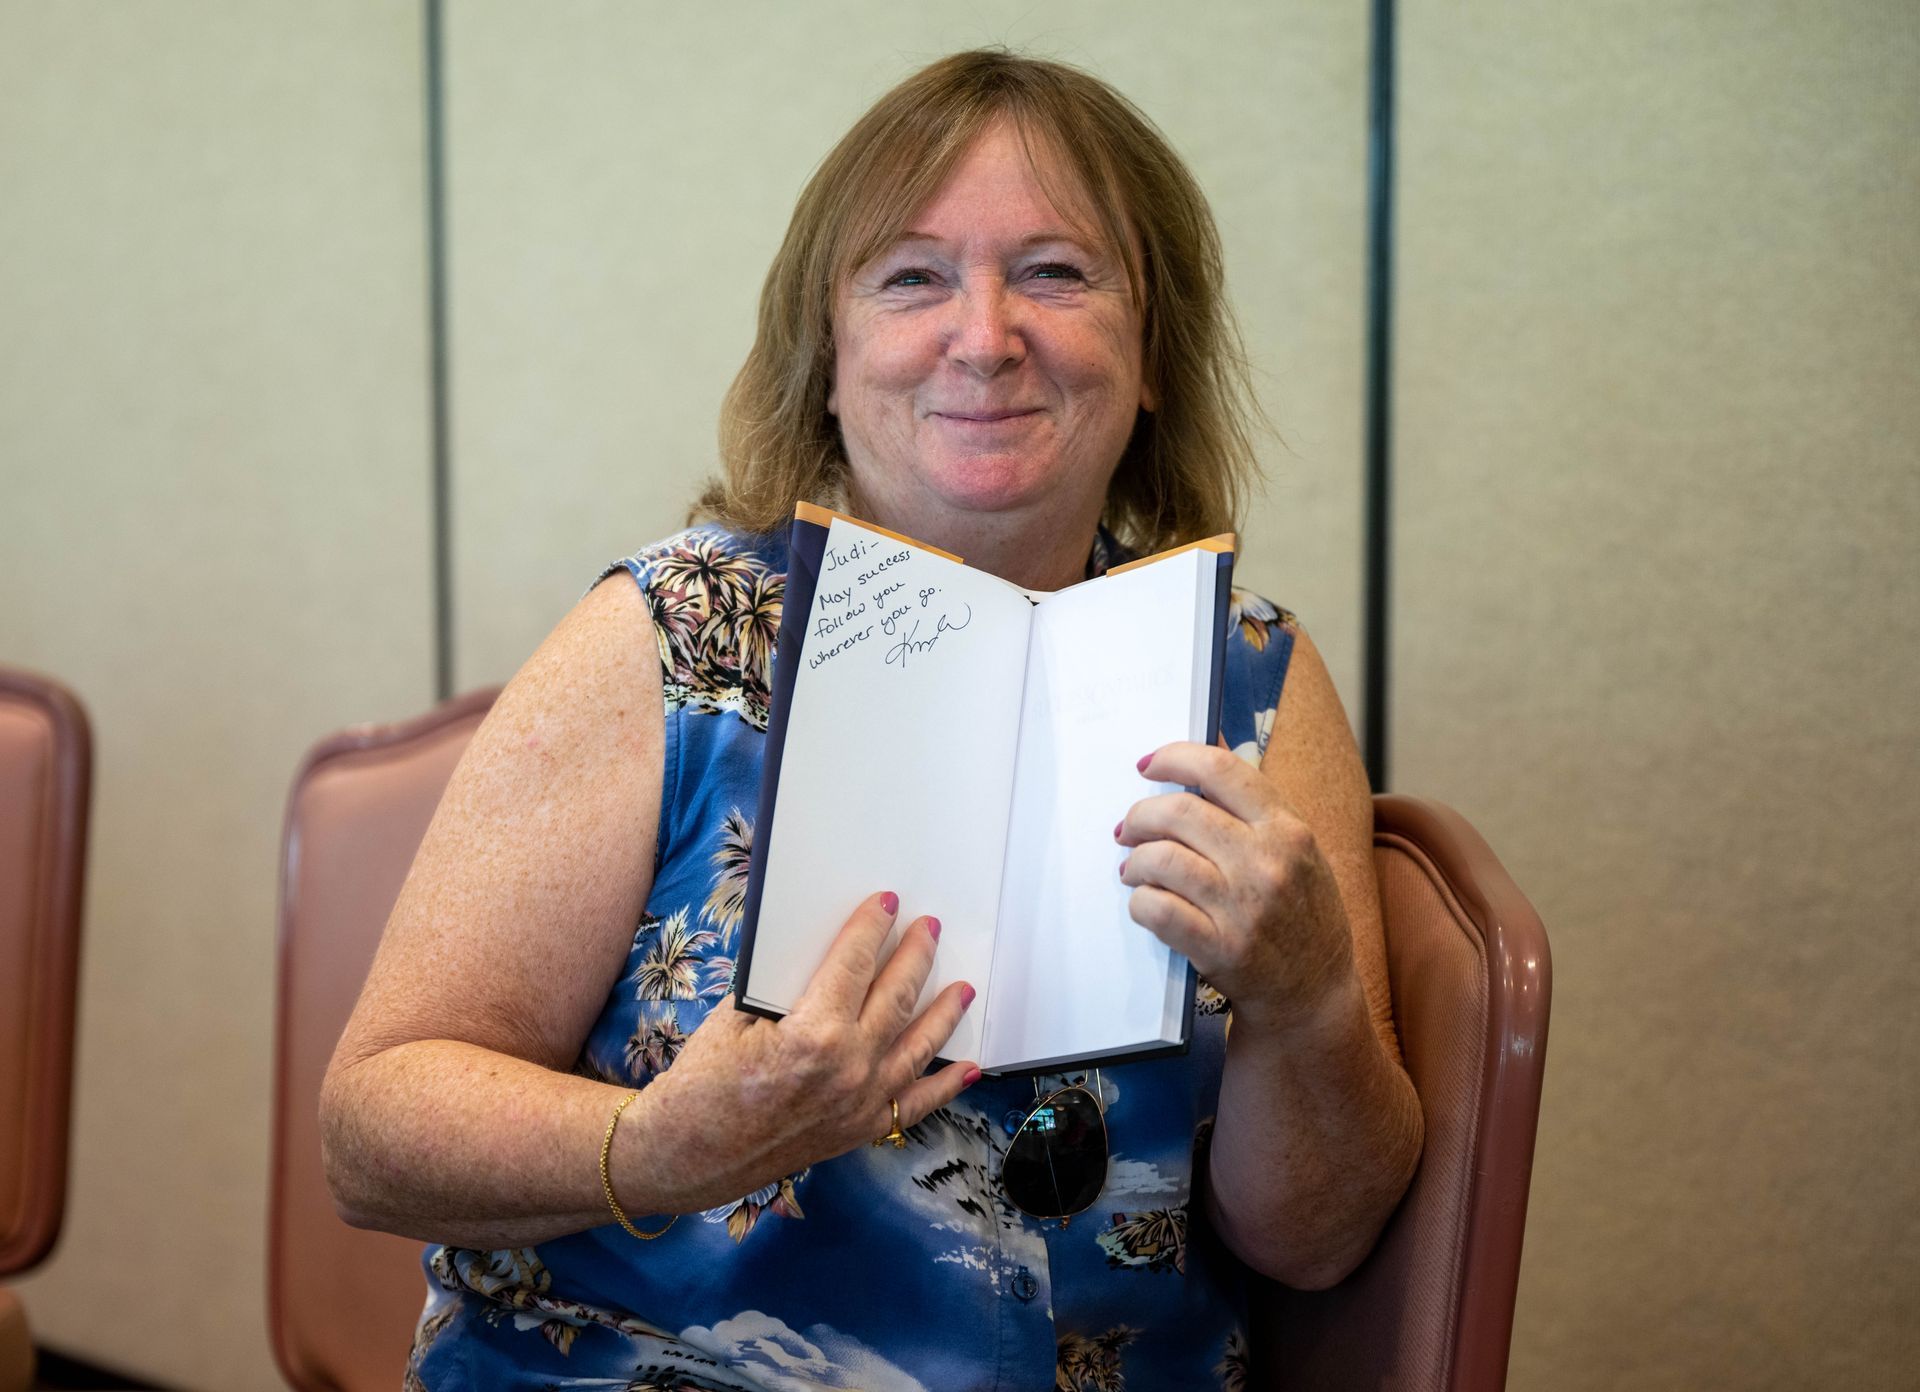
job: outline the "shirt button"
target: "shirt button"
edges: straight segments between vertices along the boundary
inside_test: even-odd
[[[1003,1116],[1002,1125],[1004,1132],[1010,1137],[1016,1135],[1031,1110],[1016,1107],[1008,1110]]]
[[[1036,1296],[1038,1287],[1037,1281],[1028,1267],[1022,1266],[1017,1269],[1012,1279],[1011,1286],[1014,1295],[1022,1302],[1029,1302]]]

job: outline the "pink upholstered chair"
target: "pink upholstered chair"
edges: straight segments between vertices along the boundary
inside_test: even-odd
[[[1544,1062],[1551,980],[1547,940],[1539,918],[1480,836],[1456,813],[1438,804],[1398,795],[1375,799],[1375,862],[1382,893],[1394,1014],[1407,1066],[1422,1102],[1427,1137],[1420,1170],[1372,1255],[1345,1282],[1317,1294],[1266,1287],[1256,1300],[1255,1349],[1263,1386],[1311,1388],[1328,1392],[1498,1392],[1505,1382]]]
[[[1482,840],[1458,815],[1436,804],[1390,795],[1376,799],[1376,859],[1386,916],[1395,1016],[1426,1116],[1427,1140],[1421,1171],[1371,1257],[1341,1287],[1316,1294],[1265,1288],[1256,1305],[1254,1387],[1492,1392],[1504,1383],[1543,1061],[1550,976],[1540,921]],[[399,1383],[412,1328],[424,1299],[418,1244],[348,1228],[336,1217],[321,1174],[315,1113],[320,1079],[364,978],[385,921],[447,777],[495,694],[481,691],[404,724],[351,731],[317,745],[295,781],[286,823],[269,1285],[273,1341],[282,1371],[301,1392],[388,1392]]]
[[[48,1255],[60,1231],[65,1199],[77,973],[91,772],[91,739],[87,719],[78,701],[56,681],[0,666],[0,1279],[26,1271]],[[22,1309],[11,1293],[0,1287],[0,1388],[29,1385],[34,1352]]]
[[[295,778],[286,814],[282,866],[268,1272],[269,1327],[278,1366],[293,1387],[309,1392],[391,1392],[399,1388],[412,1330],[426,1297],[418,1242],[350,1228],[337,1217],[322,1173],[317,1116],[319,1084],[364,980],[391,908],[454,766],[497,693],[490,690],[468,694],[404,724],[353,729],[323,741],[310,752]]]

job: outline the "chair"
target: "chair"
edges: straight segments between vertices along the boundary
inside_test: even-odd
[[[1255,1300],[1255,1364],[1270,1385],[1343,1391],[1363,1389],[1403,1392],[1498,1392],[1505,1382],[1544,1063],[1551,981],[1547,940],[1540,919],[1483,840],[1459,815],[1439,804],[1402,795],[1375,799],[1375,862],[1382,893],[1393,1010],[1406,1063],[1422,1103],[1427,1137],[1419,1172],[1370,1257],[1340,1285],[1320,1293],[1265,1286]]]
[[[418,1242],[349,1227],[337,1217],[322,1172],[317,1111],[321,1080],[369,969],[381,932],[455,764],[497,693],[489,689],[458,698],[406,723],[353,729],[323,741],[309,753],[292,783],[283,840],[268,1266],[268,1319],[276,1362],[291,1385],[303,1392],[392,1392],[400,1383],[414,1324],[426,1298]]]
[[[59,1236],[65,1201],[79,938],[91,778],[91,734],[84,711],[73,695],[53,680],[0,666],[0,1278],[21,1274],[44,1259]],[[0,1389],[26,1386],[32,1379],[33,1351],[23,1311],[13,1294],[0,1287]]]
[[[1376,798],[1375,860],[1385,909],[1395,1019],[1427,1121],[1422,1168],[1370,1258],[1338,1288],[1317,1294],[1264,1287],[1255,1304],[1256,1386],[1443,1392],[1491,1392],[1504,1384],[1544,1054],[1550,976],[1546,940],[1538,918],[1480,837],[1457,814],[1437,804],[1397,795]],[[300,1392],[387,1390],[397,1384],[423,1293],[418,1244],[348,1228],[336,1217],[321,1174],[316,1114],[320,1079],[362,983],[386,918],[447,777],[496,693],[478,692],[405,724],[352,731],[316,746],[295,781],[286,822],[270,1240],[270,1320],[280,1369]]]

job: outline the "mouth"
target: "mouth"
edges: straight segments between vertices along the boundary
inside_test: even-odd
[[[938,418],[964,423],[989,424],[1016,419],[1038,413],[1036,408],[1016,409],[961,411],[948,410],[929,413]]]

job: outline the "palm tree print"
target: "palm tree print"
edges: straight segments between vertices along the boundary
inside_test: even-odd
[[[624,1054],[630,1075],[637,1076],[643,1072],[657,1076],[671,1066],[685,1043],[687,1036],[680,1028],[677,1009],[669,1006],[664,1015],[647,1023],[629,1039]]]
[[[1229,1335],[1222,1358],[1213,1370],[1221,1379],[1220,1386],[1221,1392],[1246,1392],[1251,1385],[1251,1362],[1250,1351],[1243,1335],[1237,1330]]]
[[[742,920],[750,870],[754,829],[737,807],[724,817],[719,835],[719,847],[711,857],[717,873],[701,914],[702,921],[719,928],[721,945],[730,948]]]
[[[716,954],[708,959],[702,967],[702,976],[706,979],[700,993],[702,999],[713,1000],[725,996],[735,988],[736,964],[734,957]]]
[[[716,597],[699,634],[719,660],[732,669],[742,686],[760,695],[769,691],[770,670],[781,624],[785,579],[748,561],[749,571],[730,593]]]
[[[750,1233],[764,1213],[770,1212],[785,1218],[804,1219],[805,1215],[797,1199],[797,1187],[810,1174],[810,1168],[765,1186],[735,1202],[705,1211],[702,1216],[707,1222],[725,1223],[729,1235],[738,1244]]]
[[[1182,1205],[1167,1209],[1157,1209],[1135,1214],[1117,1213],[1112,1215],[1109,1228],[1098,1235],[1097,1241],[1107,1253],[1109,1267],[1135,1267],[1151,1271],[1174,1270],[1183,1273],[1187,1230],[1187,1209]]]
[[[655,943],[631,977],[640,1000],[692,1000],[698,996],[698,976],[702,952],[715,945],[716,937],[712,932],[691,929],[686,908],[682,906],[660,925]]]
[[[1055,1392],[1124,1392],[1125,1382],[1119,1350],[1135,1339],[1137,1331],[1121,1324],[1091,1338],[1072,1332],[1061,1335],[1057,1341]]]
[[[680,592],[702,611],[738,607],[742,594],[750,590],[755,571],[764,570],[754,559],[729,553],[723,538],[694,531],[673,545],[653,563],[655,583]]]
[[[1265,649],[1272,628],[1277,625],[1297,625],[1297,620],[1292,613],[1253,593],[1235,588],[1230,593],[1228,616],[1229,630],[1238,625],[1245,641],[1258,652]]]
[[[656,584],[648,590],[649,605],[662,664],[663,677],[670,694],[676,689],[683,691],[699,682],[697,638],[704,611],[697,601],[682,591]]]

